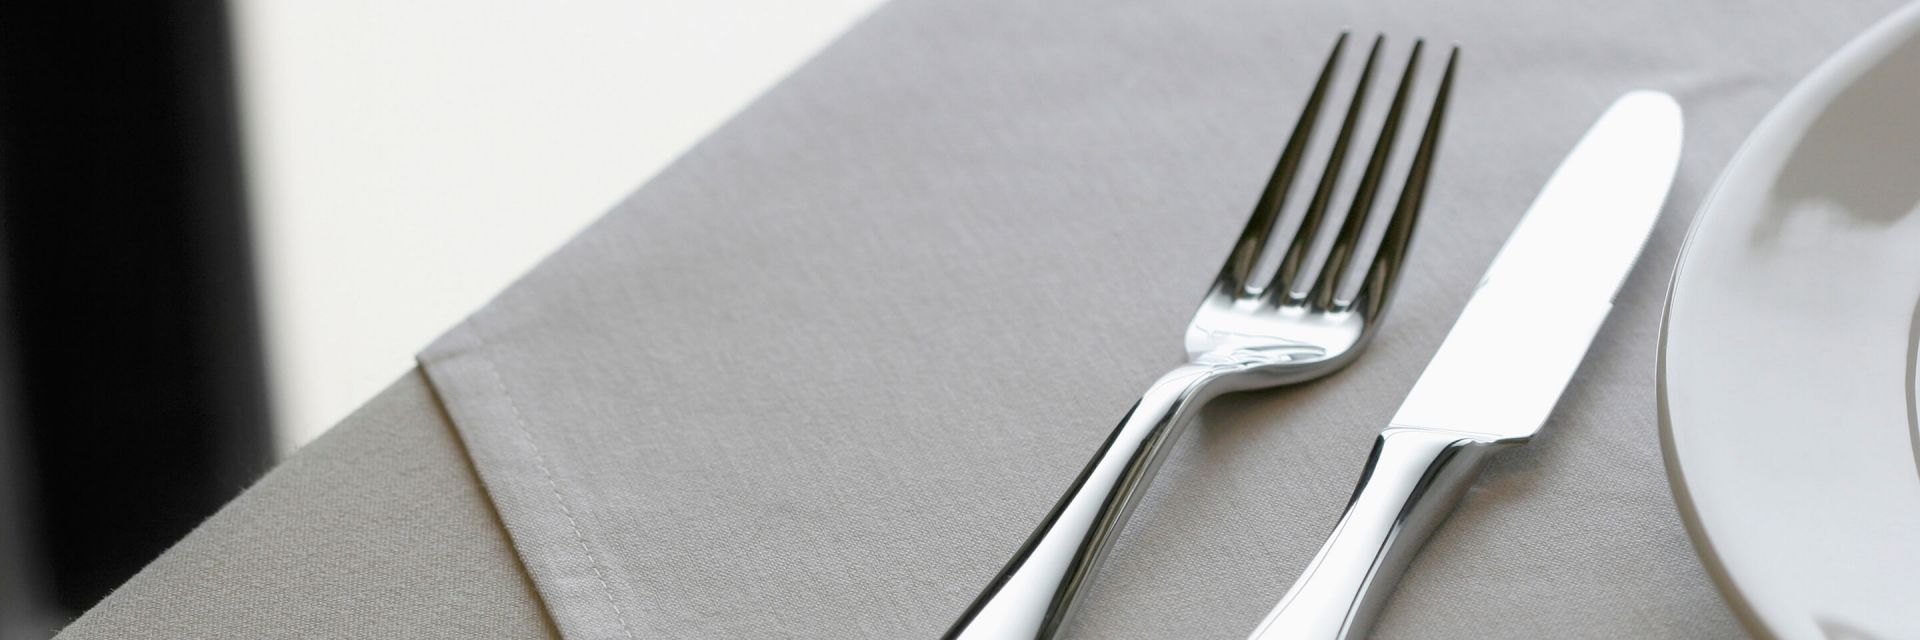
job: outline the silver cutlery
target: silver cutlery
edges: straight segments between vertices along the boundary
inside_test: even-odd
[[[1421,45],[1416,43],[1332,244],[1315,277],[1308,272],[1311,249],[1335,195],[1350,143],[1360,119],[1384,38],[1375,38],[1311,197],[1269,283],[1261,286],[1253,277],[1301,163],[1347,41],[1344,33],[1334,46],[1272,174],[1233,250],[1190,322],[1185,338],[1188,361],[1156,380],[1124,418],[1035,531],[945,635],[955,639],[1046,638],[1057,633],[1173,443],[1198,406],[1223,393],[1294,384],[1325,376],[1354,361],[1377,329],[1403,264],[1434,159],[1458,51],[1452,51],[1377,252],[1361,274],[1348,273],[1391,158],[1418,66]]]
[[[1357,488],[1331,536],[1284,597],[1249,638],[1258,640],[1364,637],[1413,555],[1474,481],[1492,452],[1528,441],[1544,423],[1610,310],[1614,297],[1637,258],[1663,204],[1680,155],[1682,125],[1680,107],[1666,94],[1640,91],[1619,98],[1580,141],[1551,178],[1486,271],[1467,306],[1394,417],[1376,441]]]

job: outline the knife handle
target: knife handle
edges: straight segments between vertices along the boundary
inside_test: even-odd
[[[1490,453],[1513,444],[1463,434],[1390,427],[1379,436],[1348,507],[1325,544],[1284,597],[1249,638],[1253,640],[1364,638],[1414,554],[1477,478]]]

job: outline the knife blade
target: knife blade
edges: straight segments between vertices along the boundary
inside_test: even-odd
[[[1681,109],[1669,95],[1637,90],[1618,98],[1586,133],[1548,181],[1488,268],[1463,312],[1374,447],[1353,497],[1331,536],[1297,581],[1250,637],[1255,640],[1363,637],[1420,545],[1459,500],[1493,452],[1529,440],[1544,423],[1578,367],[1654,226],[1678,164],[1682,135]]]
[[[1446,430],[1526,439],[1539,429],[1577,367],[1657,219],[1678,163],[1682,129],[1679,106],[1666,94],[1644,91],[1621,96],[1596,122],[1552,176],[1489,267],[1466,308],[1391,422],[1394,426]]]

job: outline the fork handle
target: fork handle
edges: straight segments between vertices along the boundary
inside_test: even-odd
[[[948,640],[1044,639],[1056,634],[1075,604],[1088,577],[1094,573],[1188,419],[1189,410],[1211,396],[1206,387],[1228,367],[1188,363],[1159,378],[1128,413],[1030,537],[946,633]]]
[[[1511,444],[1463,434],[1390,427],[1379,436],[1348,507],[1325,544],[1277,606],[1248,638],[1252,640],[1364,638],[1410,561],[1432,531],[1444,520],[1479,474],[1490,454]]]

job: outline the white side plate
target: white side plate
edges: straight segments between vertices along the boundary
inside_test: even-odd
[[[1670,291],[1660,356],[1660,406],[1664,449],[1677,502],[1701,556],[1737,613],[1756,632],[1788,638],[1920,638],[1920,422],[1916,422],[1915,350],[1920,347],[1920,3],[1898,11],[1834,55],[1788,95],[1741,148],[1695,221]]]

